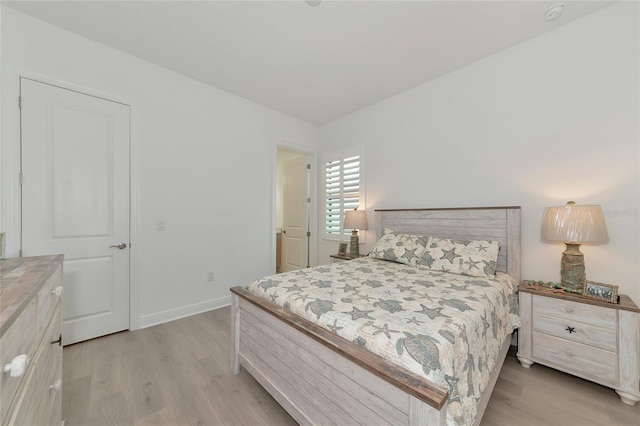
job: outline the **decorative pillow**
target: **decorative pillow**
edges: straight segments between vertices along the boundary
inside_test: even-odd
[[[498,241],[456,240],[433,237],[429,237],[426,249],[418,265],[428,269],[471,276],[494,276],[495,274],[499,245]]]
[[[397,233],[389,229],[385,228],[383,236],[378,241],[370,253],[369,257],[387,260],[410,265],[417,266],[426,248],[427,242],[427,237],[407,234]]]

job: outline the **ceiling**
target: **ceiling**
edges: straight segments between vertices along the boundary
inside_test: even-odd
[[[5,5],[78,34],[237,95],[315,124],[322,124],[408,89],[560,26],[612,3],[596,1],[565,1],[564,15],[549,23],[543,17],[545,10],[558,1],[325,1],[313,8],[301,0],[284,1],[2,1]]]

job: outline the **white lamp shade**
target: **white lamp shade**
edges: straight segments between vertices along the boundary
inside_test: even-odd
[[[366,213],[364,210],[350,210],[346,212],[345,217],[343,229],[349,229],[366,230],[368,227]]]
[[[558,241],[568,243],[584,243],[586,242],[597,243],[607,242],[609,240],[603,213],[602,208],[598,205],[578,205],[570,203],[564,206],[549,207],[544,210],[541,232],[542,240],[553,241]]]

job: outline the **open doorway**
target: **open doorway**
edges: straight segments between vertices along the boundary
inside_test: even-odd
[[[278,273],[305,268],[310,266],[311,175],[310,166],[311,156],[304,152],[278,147],[277,152],[276,195],[276,272]]]

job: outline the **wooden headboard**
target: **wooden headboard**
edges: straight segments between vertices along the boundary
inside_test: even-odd
[[[504,207],[437,208],[421,209],[375,209],[377,237],[381,238],[385,227],[397,232],[441,237],[443,238],[498,241],[500,245],[497,266],[497,271],[506,272],[520,282],[520,244],[521,210],[519,206]]]

